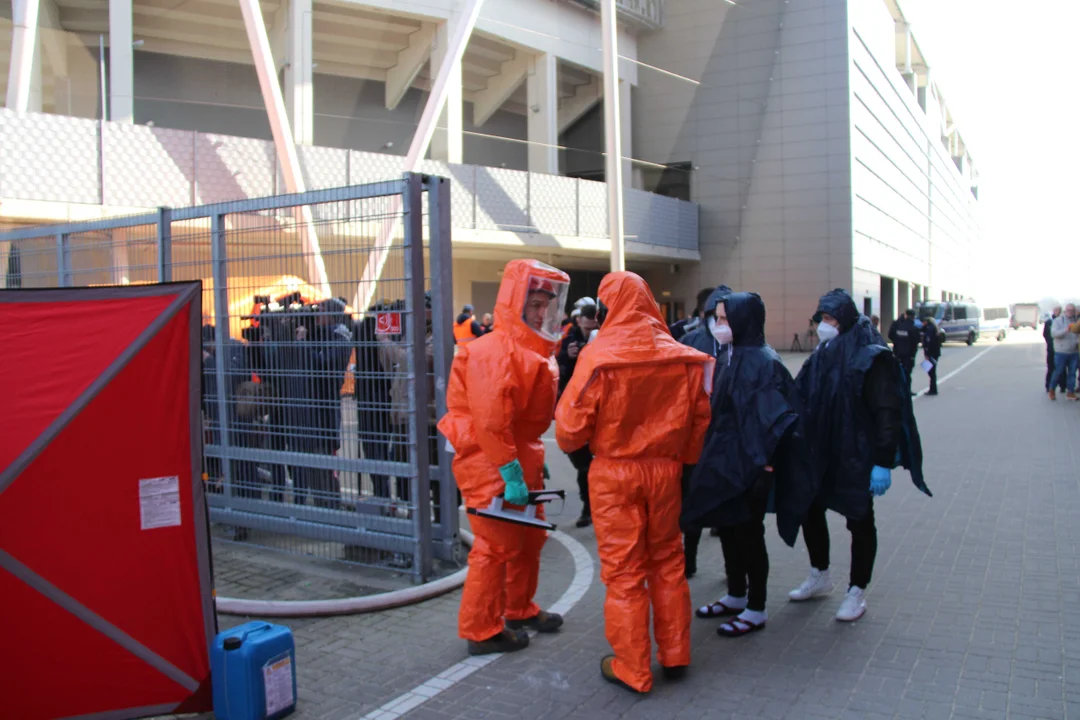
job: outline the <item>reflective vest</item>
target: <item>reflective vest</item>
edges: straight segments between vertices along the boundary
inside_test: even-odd
[[[453,331],[457,346],[462,346],[476,339],[473,334],[471,326],[474,319],[470,317],[459,323],[455,323]]]

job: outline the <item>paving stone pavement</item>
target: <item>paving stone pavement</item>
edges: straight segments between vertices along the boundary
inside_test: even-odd
[[[825,600],[789,604],[785,593],[804,579],[808,564],[801,540],[794,550],[783,545],[770,524],[769,625],[763,632],[735,640],[716,636],[716,621],[694,620],[691,675],[676,685],[658,677],[652,693],[643,699],[601,681],[599,659],[610,650],[603,632],[603,588],[598,579],[569,614],[561,634],[536,638],[528,650],[500,658],[403,716],[415,720],[501,718],[837,718],[1074,718],[1080,716],[1080,501],[1077,470],[1080,403],[1051,402],[1042,394],[1044,347],[1034,334],[1016,333],[1002,345],[947,346],[940,371],[943,376],[990,347],[994,348],[941,386],[941,396],[920,398],[916,404],[926,458],[927,480],[935,496],[928,499],[913,488],[906,472],[897,471],[889,494],[877,503],[879,552],[865,618],[851,625],[833,620],[843,588]],[[286,621],[296,633],[300,720],[361,717],[465,658],[465,644],[456,637],[457,592],[422,604],[371,615]],[[574,562],[563,546],[550,541],[544,551],[539,601],[550,605],[571,583]],[[692,590],[695,606],[722,596],[722,561],[717,541],[705,537]],[[841,582],[847,575],[849,538],[841,517],[830,514],[834,574]],[[559,527],[596,553],[592,530],[572,528],[579,504],[570,498]],[[549,443],[554,485],[573,489],[572,470],[563,455]],[[247,620],[221,616],[223,629]],[[795,369],[802,358],[785,356]]]

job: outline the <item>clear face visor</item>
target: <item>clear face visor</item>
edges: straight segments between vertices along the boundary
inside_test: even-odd
[[[537,276],[530,276],[528,280],[528,290],[522,316],[527,326],[548,340],[557,340],[561,334],[562,320],[569,289],[568,283]]]

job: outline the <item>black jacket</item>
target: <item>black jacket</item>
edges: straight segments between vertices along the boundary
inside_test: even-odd
[[[588,339],[580,327],[574,324],[561,342],[557,358],[559,369],[558,398],[560,396],[572,377],[576,367],[577,357],[570,357],[568,350],[571,344],[577,343],[583,348]]]
[[[936,326],[925,323],[921,331],[922,343],[925,353],[930,357],[936,359],[940,358],[943,343],[941,331]]]
[[[909,360],[916,356],[920,342],[920,332],[912,320],[902,317],[892,323],[889,332],[889,339],[893,344],[893,352],[898,359]]]
[[[762,500],[773,491],[779,533],[788,545],[794,545],[801,524],[817,493],[817,477],[800,427],[798,397],[792,377],[775,351],[764,342],[765,307],[757,293],[735,293],[723,300],[734,338],[730,362],[719,374],[712,395],[712,416],[702,456],[694,470],[681,515],[684,526],[731,526],[751,520],[751,499]]]
[[[1044,339],[1047,346],[1048,352],[1053,353],[1053,341],[1052,330],[1053,316],[1044,323],[1043,334]]]
[[[879,342],[880,335],[874,331],[868,318],[861,316],[847,291],[835,290],[822,297],[818,312],[828,313],[840,322],[841,334],[829,343],[820,345],[805,362],[795,381],[806,416],[806,428],[821,486],[820,495],[827,507],[851,519],[861,520],[870,509],[869,481],[872,468],[876,465],[888,468],[903,466],[911,472],[913,483],[927,495],[931,494],[923,479],[921,442],[903,372],[891,351]]]

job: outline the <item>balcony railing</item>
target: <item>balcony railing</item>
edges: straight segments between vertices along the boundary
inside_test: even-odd
[[[663,25],[663,10],[664,0],[617,0],[618,14],[619,19],[637,26],[649,29],[657,29]],[[571,0],[571,1],[595,11],[600,12],[600,0]]]
[[[273,143],[267,141],[44,114],[18,114],[0,108],[0,198],[86,204],[126,208],[181,207],[272,195],[286,192]],[[605,183],[508,169],[424,161],[422,172],[451,178],[453,229],[516,232],[528,241],[528,234],[597,239],[607,237],[607,199]],[[666,250],[698,252],[698,205],[629,188],[624,197],[626,240],[656,247],[636,250],[667,257],[679,255]],[[315,146],[301,146],[298,151],[307,189],[316,190],[398,178],[402,170],[401,156]]]

